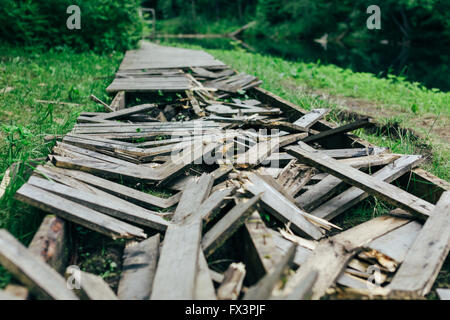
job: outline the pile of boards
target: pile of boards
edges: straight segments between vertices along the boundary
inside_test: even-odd
[[[437,203],[429,202],[391,183],[413,175],[414,168],[424,161],[423,156],[394,154],[353,137],[346,133],[373,124],[369,119],[361,119],[336,128],[322,119],[329,110],[317,109],[307,112],[258,87],[258,78],[238,73],[214,59],[214,65],[203,65],[199,61],[211,59],[203,54],[193,60],[199,62],[195,67],[174,64],[178,56],[167,48],[159,48],[172,65],[143,58],[136,51],[128,54],[109,91],[118,93],[110,107],[114,112],[81,114],[73,130],[57,142],[46,164],[37,166],[29,180],[16,193],[15,198],[49,213],[27,249],[5,230],[0,230],[0,261],[29,291],[31,297],[46,299],[128,299],[132,300],[161,299],[247,299],[319,299],[331,293],[346,298],[419,298],[429,293],[449,251],[450,241],[450,196],[448,183],[426,173],[415,171],[415,175],[426,176],[427,188],[440,198]],[[128,240],[123,255],[123,268],[117,292],[113,291],[99,276],[67,268],[67,224],[77,224],[111,238]],[[397,208],[346,230],[332,221],[371,195]],[[153,92],[180,92],[172,101],[141,104],[128,100],[130,92]],[[228,268],[222,273],[207,262],[217,258],[230,260]],[[0,299],[17,298],[20,287],[12,286],[0,293]],[[171,191],[171,197],[160,197],[147,192],[149,189]],[[185,114],[188,121],[177,121],[177,114]],[[448,291],[438,291],[444,296]]]

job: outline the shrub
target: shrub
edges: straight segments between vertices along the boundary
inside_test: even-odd
[[[62,47],[67,46],[72,47],[79,51],[93,50],[97,52],[105,52],[115,50],[125,50],[135,45],[141,37],[143,25],[138,13],[140,0],[17,0],[0,0],[0,38],[12,43],[49,47]],[[70,15],[65,12],[70,5],[78,5],[81,10],[81,30],[68,30],[66,22]]]

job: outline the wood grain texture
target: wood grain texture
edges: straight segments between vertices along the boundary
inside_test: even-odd
[[[10,272],[25,285],[29,288],[32,293],[38,297],[45,299],[68,300],[78,300],[77,296],[67,288],[65,279],[60,275],[40,258],[34,255],[8,232],[4,229],[0,229],[0,263]]]
[[[149,300],[152,291],[153,281],[155,276],[157,263],[159,255],[160,239],[160,235],[156,234],[148,239],[125,248],[123,259],[123,267],[118,289],[118,297],[122,300]]]
[[[450,247],[450,191],[446,191],[442,195],[435,207],[432,213],[425,223],[422,229],[409,250],[406,257],[393,279],[389,287],[392,291],[404,291],[414,293],[421,296],[426,295],[430,290],[448,254]]]
[[[361,189],[372,195],[380,198],[395,206],[403,209],[413,214],[422,219],[426,219],[433,209],[434,205],[414,196],[403,190],[388,183],[379,180],[352,167],[341,164],[336,160],[320,153],[320,151],[312,152],[302,146],[296,147],[287,147],[288,152],[299,158],[299,160],[307,163],[319,169],[329,173],[344,181]]]

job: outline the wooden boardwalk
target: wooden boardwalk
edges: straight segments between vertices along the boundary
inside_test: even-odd
[[[48,213],[28,249],[5,230],[0,230],[0,263],[20,281],[33,298],[56,299],[212,299],[320,299],[331,289],[340,297],[419,297],[428,294],[450,249],[449,184],[415,167],[425,160],[419,155],[393,154],[385,148],[379,148],[348,133],[373,124],[368,118],[337,128],[324,120],[328,109],[306,111],[259,87],[261,81],[253,76],[237,72],[205,52],[161,46],[144,41],[140,49],[127,52],[114,80],[106,91],[117,94],[106,112],[81,114],[73,130],[57,142],[45,165],[38,166],[28,181],[15,193],[17,199]],[[126,239],[123,258],[123,268],[117,292],[113,291],[100,277],[84,272],[78,272],[82,286],[74,291],[67,289],[64,277],[69,258],[76,251],[66,239],[78,236],[70,225],[79,225],[113,239]],[[344,231],[334,218],[343,215],[370,195],[394,206],[389,215],[379,216]],[[138,101],[132,93],[150,93],[156,91],[165,98],[157,101]],[[220,268],[208,264],[209,259],[236,261]],[[169,197],[154,196],[147,191],[149,187],[170,193]],[[10,288],[0,292],[0,299],[18,298]],[[68,269],[65,276],[71,281],[76,270]],[[407,188],[411,179],[415,185],[415,189]],[[376,283],[371,282],[374,269]]]

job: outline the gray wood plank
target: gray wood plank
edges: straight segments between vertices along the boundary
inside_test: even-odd
[[[329,112],[329,109],[314,109],[308,113],[303,116],[294,122],[295,125],[308,129],[312,126]]]
[[[123,238],[127,239],[132,238],[145,238],[147,237],[143,230],[126,223],[93,210],[79,204],[53,194],[49,192],[31,185],[25,184],[16,193],[15,198],[20,201],[27,203],[49,213],[54,214],[63,218],[110,237],[114,239]]]
[[[39,297],[46,299],[69,300],[78,300],[77,296],[67,288],[66,282],[62,276],[60,275],[40,258],[36,256],[32,253],[17,240],[5,229],[0,229],[0,264],[2,265],[25,285],[29,288],[32,293]]]
[[[407,223],[410,220],[386,216],[382,216],[373,219],[341,233],[329,239],[322,240],[305,262],[290,279],[289,278],[284,291],[284,295],[287,296],[308,277],[311,272],[315,270],[318,271],[318,276],[312,288],[312,299],[319,299],[325,292],[336,280],[343,271],[347,264],[360,248],[366,245],[375,239]]]
[[[253,173],[248,175],[249,181],[244,183],[244,188],[256,195],[262,193],[261,200],[276,218],[284,222],[291,222],[291,228],[296,232],[300,234],[304,234],[315,239],[319,239],[324,236],[320,228],[306,219],[307,213],[304,212],[274,188],[263,180],[261,177]]]
[[[160,239],[160,235],[156,234],[148,239],[138,243],[134,243],[131,245],[126,247],[124,251],[123,262],[123,267],[118,289],[118,297],[122,300],[149,300],[151,293],[159,255]]]
[[[174,206],[179,200],[181,196],[181,192],[169,198],[163,198],[152,195],[102,178],[80,171],[71,170],[48,166],[44,167],[40,166],[35,170],[38,172],[53,179],[58,179],[58,175],[67,176],[106,192],[147,209],[155,207],[163,208],[165,209]],[[64,183],[63,177],[57,182]]]
[[[159,230],[165,230],[170,223],[156,213],[129,203],[119,198],[109,195],[105,198],[100,195],[97,195],[73,188],[51,181],[33,176],[29,179],[28,184],[32,185],[74,202],[78,203],[94,210],[122,220],[124,220],[143,226],[153,228]]]
[[[419,217],[419,218],[426,219],[433,209],[433,205],[421,199],[416,197],[405,191],[388,183],[379,180],[371,176],[349,166],[341,164],[336,160],[320,153],[320,151],[312,152],[307,150],[306,148],[289,146],[291,147],[287,147],[288,152],[297,157],[301,161],[305,162],[321,170],[329,173],[341,179],[346,182],[359,188],[370,194],[380,198]]]
[[[198,273],[196,279],[195,295],[195,300],[215,300],[217,299],[215,290],[210,271],[205,257],[202,251],[203,250],[199,250],[198,267]]]
[[[120,110],[114,112],[102,114],[103,115],[98,115],[92,118],[94,120],[113,120],[122,119],[128,117],[128,116],[140,113],[144,113],[153,109],[157,107],[157,105],[155,104],[141,104],[143,105],[139,105],[128,108],[124,108]]]
[[[447,256],[450,249],[450,191],[446,191],[442,195],[410,249],[402,264],[393,279],[389,287],[392,291],[404,291],[414,293],[421,296],[426,295],[430,290]]]
[[[344,190],[347,185],[340,179],[332,175],[328,175],[301,195],[295,198],[295,203],[302,208],[306,210],[311,210],[330,199],[340,191]],[[400,157],[399,155],[391,154],[379,154],[381,155],[376,155],[358,158],[354,158],[342,160],[338,160],[340,163],[349,165],[355,168],[363,168],[368,167],[388,164],[394,161]]]
[[[246,300],[261,300],[268,299],[271,295],[273,290],[285,272],[290,269],[292,263],[296,252],[296,245],[292,244],[285,255],[282,258],[274,267],[272,271],[267,274],[256,284],[248,289],[243,299]]]
[[[200,242],[202,224],[200,219],[195,219],[192,222],[179,225],[175,224],[170,225],[166,232],[162,249],[155,276],[151,298],[153,300],[193,300],[195,297],[195,290]],[[182,273],[180,268],[182,265]]]
[[[119,300],[116,295],[105,281],[99,276],[86,272],[79,270],[80,282],[80,290],[76,289],[73,291],[77,292],[81,299],[86,300]]]
[[[246,201],[240,202],[234,207],[207,232],[203,237],[201,245],[206,257],[208,257],[230,237],[234,234],[237,230],[253,212],[252,208],[260,199],[261,195],[259,194]]]
[[[324,219],[330,220],[349,209],[369,196],[369,194],[355,187],[351,187],[330,200],[324,203],[314,210],[310,212],[311,214]],[[412,167],[421,161],[422,157],[420,156],[404,156],[391,164],[384,167],[371,176],[375,178],[390,183],[412,169]]]

